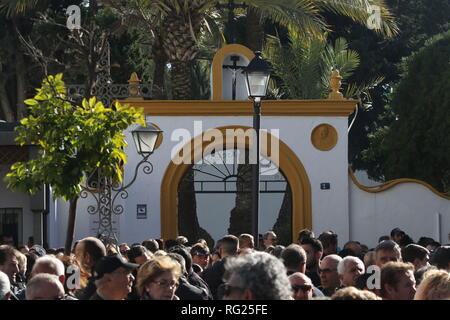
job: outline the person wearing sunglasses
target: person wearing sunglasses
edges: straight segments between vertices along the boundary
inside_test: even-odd
[[[311,300],[313,296],[313,287],[312,282],[310,278],[304,274],[299,272],[296,272],[289,276],[289,280],[291,284],[293,295],[294,300]]]

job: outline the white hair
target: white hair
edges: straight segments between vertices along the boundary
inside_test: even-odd
[[[40,290],[46,286],[44,285],[54,285],[58,287],[64,293],[64,288],[59,279],[57,275],[45,273],[41,273],[34,276],[32,278],[27,284],[26,290],[25,295],[26,293],[26,300],[32,300],[39,295]]]
[[[57,276],[65,275],[65,268],[63,263],[57,258],[53,256],[46,255],[37,259],[33,267],[32,272],[36,270],[41,266],[44,265],[48,268],[49,268],[54,272],[50,273],[53,274]]]
[[[10,291],[10,282],[8,277],[4,272],[0,271],[0,300],[3,300],[5,297]]]
[[[351,261],[357,263],[357,264],[362,266],[363,272],[365,271],[365,267],[363,261],[362,261],[357,257],[351,256],[347,256],[340,261],[339,262],[337,266],[337,270],[339,275],[343,275],[345,271],[345,266],[346,268],[347,263]]]

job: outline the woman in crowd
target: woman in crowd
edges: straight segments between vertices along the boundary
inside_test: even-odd
[[[153,260],[148,261],[142,265],[139,269],[137,277],[137,290],[142,300],[180,300],[175,294],[181,274],[181,268],[179,264],[168,256],[156,256]]]

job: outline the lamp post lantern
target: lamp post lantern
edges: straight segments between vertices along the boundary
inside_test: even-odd
[[[259,236],[258,228],[259,222],[259,170],[260,164],[259,157],[260,151],[259,144],[261,108],[261,99],[266,97],[271,68],[267,61],[262,58],[260,52],[255,52],[255,56],[249,64],[244,70],[244,72],[249,98],[253,100],[254,111],[253,120],[253,127],[256,137],[255,141],[256,151],[256,156],[255,163],[252,167],[252,233],[258,246]]]
[[[159,130],[152,125],[148,123],[146,127],[140,126],[133,130],[132,133],[133,139],[136,149],[139,154],[145,158],[148,158],[153,152],[158,138],[163,131]]]
[[[123,213],[124,209],[122,204],[116,204],[116,199],[128,199],[128,188],[135,182],[140,167],[143,166],[142,171],[146,174],[152,173],[153,169],[152,164],[148,161],[148,157],[153,153],[159,136],[161,135],[162,131],[149,124],[145,127],[140,126],[131,132],[137,151],[142,157],[141,161],[136,165],[132,179],[129,183],[115,181],[104,176],[101,167],[94,171],[87,179],[87,185],[82,187],[81,198],[86,198],[90,194],[95,200],[95,205],[89,205],[87,209],[88,213],[93,215],[98,213],[98,227],[97,234],[106,245],[107,243],[117,245],[117,239],[113,230],[113,226],[112,215],[119,215]]]

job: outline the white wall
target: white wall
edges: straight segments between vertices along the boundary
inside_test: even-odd
[[[0,208],[22,208],[22,218],[23,216],[22,225],[22,230],[19,230],[19,234],[18,245],[26,244],[29,236],[34,236],[34,215],[30,208],[30,196],[27,194],[19,192],[13,192],[6,188],[6,184],[3,179],[10,170],[10,165],[0,165]],[[38,241],[37,236],[34,240]]]
[[[350,191],[350,219],[351,239],[360,241],[366,244],[370,247],[376,246],[379,237],[383,235],[389,235],[391,230],[396,227],[399,227],[412,237],[415,242],[422,236],[431,237],[444,244],[450,242],[448,236],[450,233],[450,201],[436,195],[423,185],[416,183],[401,183],[388,190],[377,193],[368,193],[358,188],[349,177]],[[441,222],[438,228],[438,218]]]
[[[313,230],[317,233],[327,230],[332,230],[338,233],[344,242],[348,239],[348,208],[347,151],[347,142],[346,133],[348,120],[344,117],[263,117],[261,121],[261,127],[268,130],[275,129],[280,129],[280,139],[286,143],[298,156],[309,176],[312,192]],[[154,172],[147,177],[141,173],[135,184],[130,189],[129,197],[124,201],[126,214],[120,216],[121,236],[121,241],[132,242],[141,241],[146,237],[160,237],[160,184],[167,166],[171,158],[171,150],[180,143],[169,139],[174,129],[184,128],[190,131],[193,138],[201,132],[194,132],[194,121],[202,120],[203,130],[228,125],[241,125],[252,126],[252,117],[153,117],[146,119],[156,124],[164,131],[164,138],[163,143],[149,159],[154,166]],[[312,146],[310,137],[313,129],[321,123],[329,123],[336,128],[339,138],[337,146],[328,152],[319,151]],[[126,171],[126,175],[130,175],[140,157],[134,152],[134,146],[132,142],[127,150],[130,157]],[[136,204],[147,204],[148,220],[136,220]],[[320,182],[331,182],[331,190],[320,190]],[[223,228],[222,224],[217,228]]]

